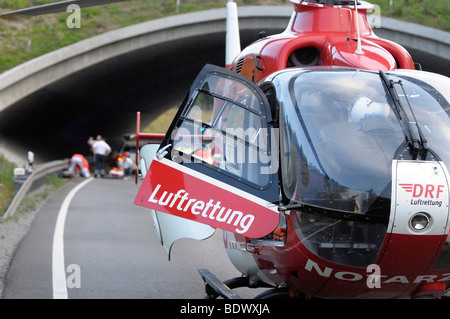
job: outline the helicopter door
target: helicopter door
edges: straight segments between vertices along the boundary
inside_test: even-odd
[[[215,229],[207,225],[201,224],[175,216],[159,212],[152,209],[151,213],[158,238],[166,251],[169,261],[170,259],[171,249],[174,242],[179,239],[184,238],[203,240],[210,237],[215,233]],[[146,173],[152,162],[159,147],[159,144],[145,144],[140,150],[140,161],[139,166],[144,177]]]
[[[242,235],[251,238],[258,238],[268,235],[278,226],[279,214],[275,203],[278,199],[277,154],[276,137],[270,124],[272,120],[268,102],[263,93],[257,86],[240,75],[223,68],[207,65],[200,72],[167,133],[154,160],[151,164],[135,199],[135,204],[168,214]]]

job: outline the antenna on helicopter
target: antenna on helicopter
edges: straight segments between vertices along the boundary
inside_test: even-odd
[[[355,52],[357,54],[364,54],[364,53],[361,47],[361,42],[359,26],[359,20],[357,4],[357,0],[354,1],[355,5],[356,20],[357,36],[357,48]]]
[[[241,52],[239,29],[237,8],[237,4],[233,1],[229,0],[226,7],[226,52],[225,63],[228,69],[236,56]]]

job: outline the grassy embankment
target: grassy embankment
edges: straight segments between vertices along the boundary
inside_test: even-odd
[[[390,0],[367,0],[369,2],[380,5],[382,16],[388,16],[405,21],[406,21],[450,32],[450,1],[446,0],[393,0],[391,8],[389,4]]]
[[[14,165],[5,159],[3,155],[0,154],[0,216],[4,214],[5,208],[9,203],[13,195],[14,188],[13,179],[13,175]]]

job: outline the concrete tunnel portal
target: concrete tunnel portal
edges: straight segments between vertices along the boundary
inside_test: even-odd
[[[196,30],[178,39],[166,40],[133,50],[112,57],[67,75],[45,86],[18,100],[0,112],[0,140],[14,147],[20,145],[19,149],[25,157],[27,150],[34,151],[37,161],[46,161],[70,157],[74,153],[88,154],[89,150],[87,143],[89,136],[103,135],[115,150],[119,151],[124,133],[136,132],[136,112],[141,111],[141,128],[170,107],[180,105],[197,73],[207,63],[223,66],[225,62],[225,10],[221,9],[202,13],[209,14],[208,23],[214,23],[216,27],[201,26],[201,35]],[[257,20],[249,17],[242,25],[240,36],[243,47],[259,38],[259,31],[264,29],[269,35],[283,31],[289,19],[286,8],[281,8],[281,24],[276,19],[266,28],[261,29],[261,23],[252,23]],[[198,22],[199,13],[185,15],[190,22]],[[176,24],[182,29],[183,24],[182,20]],[[179,16],[167,18],[180,20]],[[172,24],[168,33],[174,32]]]
[[[113,149],[118,151],[122,143],[122,134],[136,132],[136,112],[140,110],[142,119],[141,128],[168,108],[180,105],[198,71],[207,63],[224,65],[225,57],[225,11],[220,9],[210,11],[222,17],[215,22],[219,26],[215,28],[203,28],[201,34],[192,33],[182,38],[166,40],[113,56],[93,65],[78,70],[42,87],[23,98],[19,99],[7,108],[0,112],[0,139],[10,141],[14,145],[20,145],[23,151],[34,151],[38,162],[71,157],[75,153],[89,154],[89,149],[86,142],[89,136],[104,135]],[[259,38],[259,32],[263,30],[270,34],[282,32],[287,25],[291,8],[281,8],[277,14],[271,8],[265,9],[271,12],[264,23],[259,15],[251,17],[256,11],[251,9],[240,23],[242,48]],[[193,20],[198,19],[198,14],[193,16]],[[443,63],[449,63],[442,58]]]

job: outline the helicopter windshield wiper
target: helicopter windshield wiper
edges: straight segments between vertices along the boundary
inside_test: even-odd
[[[416,157],[419,152],[422,152],[421,156],[425,157],[428,151],[427,141],[424,135],[420,125],[417,120],[401,80],[399,80],[396,82],[389,78],[382,70],[379,71],[382,81],[388,90],[392,99],[394,103],[395,109],[400,122],[405,134],[407,140],[410,145]],[[409,111],[413,118],[413,121],[411,121],[401,100],[400,99],[395,85],[400,85],[401,88],[406,100],[409,110]]]

